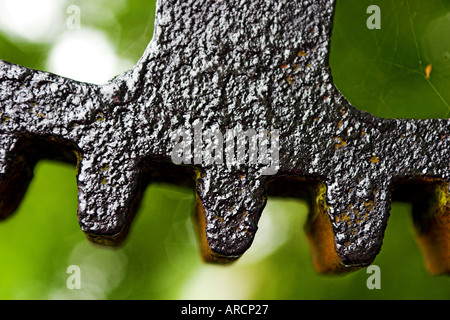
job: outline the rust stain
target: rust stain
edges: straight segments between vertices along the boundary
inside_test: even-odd
[[[347,142],[342,139],[343,138],[337,137],[334,139],[340,140],[338,141],[340,142],[335,144],[335,148],[336,150],[347,145]]]
[[[320,184],[316,190],[316,196],[314,201],[312,201],[312,213],[307,222],[305,228],[310,246],[312,251],[312,256],[315,269],[320,273],[334,274],[342,272],[346,269],[337,253],[334,241],[334,234],[330,219],[327,213],[327,205],[325,200],[326,188],[325,184]]]
[[[379,162],[379,158],[377,156],[373,156],[370,160],[370,162],[375,164]]]
[[[296,78],[293,78],[290,76],[289,75],[286,79],[287,82],[291,84],[294,84],[295,81],[293,80]]]
[[[447,231],[450,230],[450,204],[449,183],[443,183],[436,187],[434,198],[432,204],[425,215],[425,221],[415,223],[415,227],[417,232],[417,238],[425,258],[427,268],[431,274],[437,275],[442,274],[446,274],[450,268],[450,233]]]
[[[196,195],[196,202],[195,200],[196,207],[195,211],[196,215],[196,223],[197,227],[198,239],[200,243],[201,252],[203,260],[207,262],[225,264],[230,263],[237,259],[237,257],[230,257],[222,256],[213,252],[208,242],[206,235],[206,217],[205,210],[201,201],[197,193]]]
[[[367,201],[364,201],[365,208],[370,211],[373,211],[373,209],[375,205],[375,203],[371,200]],[[367,212],[366,215],[367,217]]]

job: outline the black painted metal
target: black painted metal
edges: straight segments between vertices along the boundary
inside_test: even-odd
[[[78,163],[79,221],[81,228],[92,240],[106,244],[121,243],[138,206],[141,192],[148,183],[161,180],[194,186],[197,196],[197,211],[205,256],[208,260],[224,262],[239,258],[252,243],[260,216],[266,203],[267,193],[279,196],[307,196],[312,206],[308,228],[314,250],[318,253],[317,264],[319,271],[334,272],[352,269],[370,264],[380,249],[389,214],[393,187],[408,188],[410,179],[442,182],[443,195],[435,204],[449,214],[447,198],[448,193],[450,148],[450,120],[421,120],[381,119],[352,107],[333,84],[328,59],[334,4],[332,0],[299,1],[199,0],[162,0],[158,5],[154,37],[141,59],[133,69],[100,86],[83,83],[0,61],[0,198],[0,215],[6,217],[14,212],[31,178],[33,166],[39,159],[49,157]],[[172,135],[182,129],[194,136],[195,128],[205,131],[212,129],[224,133],[231,129],[265,130],[271,146],[279,145],[279,153],[274,149],[267,162],[236,166],[231,163],[196,163],[177,165],[172,162],[173,149],[177,144]],[[263,171],[270,166],[275,170],[269,173]],[[200,149],[196,148],[192,155],[197,157]]]

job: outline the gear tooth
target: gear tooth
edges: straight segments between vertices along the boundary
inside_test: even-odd
[[[305,228],[310,242],[314,265],[319,273],[338,273],[352,271],[370,265],[380,251],[389,213],[390,202],[384,196],[385,191],[374,190],[369,198],[347,197],[327,194],[329,189],[325,183],[320,183],[316,190],[311,206],[311,212]],[[351,202],[344,201],[351,198]]]
[[[218,172],[212,173],[208,172],[201,177],[198,182],[195,211],[202,254],[205,261],[219,263],[228,263],[236,260],[252,245],[257,228],[257,224],[266,202],[265,190],[258,187],[252,188],[250,183],[242,181],[242,175],[238,173],[232,173],[228,176]]]
[[[221,264],[226,264],[231,263],[237,260],[241,255],[233,253],[224,254],[224,252],[220,253],[211,245],[207,230],[212,228],[212,224],[207,220],[207,213],[198,195],[196,195],[195,216],[196,220],[198,237],[199,237],[201,256],[205,262]]]
[[[415,204],[413,207],[413,214],[414,224],[417,234],[417,238],[425,259],[426,266],[430,273],[435,275],[446,274],[450,274],[450,200],[449,183],[439,180],[429,182],[426,188],[426,204]]]
[[[34,163],[30,163],[23,155],[20,149],[20,145],[18,139],[12,135],[2,134],[1,133],[0,138],[1,147],[0,152],[0,218],[5,219],[14,213],[19,205],[24,195],[33,176],[33,171]]]
[[[100,244],[114,246],[120,245],[125,239],[129,231],[130,225],[139,205],[142,193],[142,189],[139,184],[139,173],[134,164],[123,163],[119,167],[112,165],[107,165],[103,164],[99,165],[94,164],[94,157],[85,157],[81,162],[78,177],[78,192],[79,196],[78,215],[79,224],[89,240]]]
[[[356,199],[352,205],[344,209],[340,214],[334,216],[335,222],[334,227],[336,231],[336,238],[338,251],[343,263],[346,265],[364,267],[372,263],[378,253],[380,252],[389,215],[390,205],[389,201],[380,199],[378,190],[376,193],[373,198],[365,199]]]
[[[310,211],[307,222],[305,225],[305,231],[307,235],[311,249],[313,264],[318,273],[327,274],[334,274],[352,270],[353,269],[343,263],[336,247],[336,238],[329,207],[326,201],[326,196],[327,188],[325,183],[319,182],[315,188],[310,201]]]

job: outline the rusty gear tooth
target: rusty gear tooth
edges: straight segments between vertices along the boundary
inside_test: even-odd
[[[450,208],[448,204],[444,206],[438,205],[431,209],[433,212],[430,217],[423,221],[421,225],[416,225],[418,232],[418,240],[423,252],[426,262],[426,266],[430,273],[437,275],[444,274],[450,274]]]
[[[196,205],[196,218],[203,257],[205,261],[219,263],[228,263],[236,260],[251,246],[257,229],[257,225],[266,201],[264,185],[258,183],[258,178],[248,182],[241,172],[233,172],[222,168],[221,170],[213,169],[206,170],[199,178],[197,182]]]
[[[413,207],[413,216],[414,224],[417,234],[417,239],[425,258],[426,266],[430,273],[437,275],[444,274],[450,274],[450,210],[449,183],[439,180],[430,180],[424,184],[425,190],[422,190],[422,196],[414,200]]]
[[[327,211],[332,223],[337,251],[340,258],[343,264],[350,267],[355,266],[363,267],[369,265],[380,251],[389,214],[390,208],[390,198],[388,187],[368,187],[360,187],[359,184],[353,184],[346,180],[346,185],[341,185],[341,188],[336,195],[328,189],[332,189],[327,185]],[[342,196],[343,192],[348,196],[345,200]]]
[[[207,214],[198,195],[196,195],[195,212],[195,219],[197,226],[197,230],[199,241],[201,255],[204,261],[209,263],[222,264],[228,264],[234,262],[240,258],[241,254],[232,253],[228,254],[222,254],[217,252],[213,250],[209,240],[207,230],[211,228],[210,224],[207,220]]]
[[[310,244],[312,259],[316,271],[323,274],[327,274],[340,273],[349,270],[342,262],[337,253],[335,235],[328,212],[326,201],[326,185],[323,183],[317,183],[316,187],[312,188],[313,190],[310,200],[310,211],[307,222],[304,227]]]
[[[348,193],[348,200],[340,198],[335,198],[331,187],[324,183],[319,183],[310,201],[311,210],[305,228],[311,247],[313,260],[316,270],[320,273],[339,273],[351,271],[370,265],[380,251],[389,209],[388,201],[380,199],[380,192],[373,191],[368,198],[359,198]]]

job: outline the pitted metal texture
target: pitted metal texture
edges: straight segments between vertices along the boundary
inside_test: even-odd
[[[160,181],[192,186],[196,194],[196,213],[203,256],[206,260],[224,263],[236,260],[250,247],[268,196],[307,197],[311,210],[306,228],[311,244],[314,264],[319,272],[334,273],[352,270],[369,265],[380,251],[392,199],[399,198],[415,202],[414,219],[429,268],[434,273],[450,273],[450,211],[449,192],[450,170],[450,121],[446,119],[414,120],[379,118],[353,107],[334,85],[328,61],[335,0],[279,0],[162,0],[158,2],[154,36],[142,57],[133,69],[102,85],[87,84],[0,61],[0,216],[7,217],[15,211],[32,176],[32,168],[39,159],[52,158],[78,163],[78,217],[81,228],[92,241],[108,245],[120,244],[126,235],[139,203],[142,192],[149,183]],[[180,164],[173,163],[173,151],[177,144],[172,134],[181,130],[195,139],[195,128],[223,133],[238,128],[245,130],[265,130],[267,140],[278,145],[277,160],[272,153],[266,163],[255,162],[237,165],[226,161],[218,163],[197,155],[208,141],[192,142],[192,162]],[[270,175],[264,172],[268,165],[277,166]],[[226,160],[225,149],[217,149]]]

